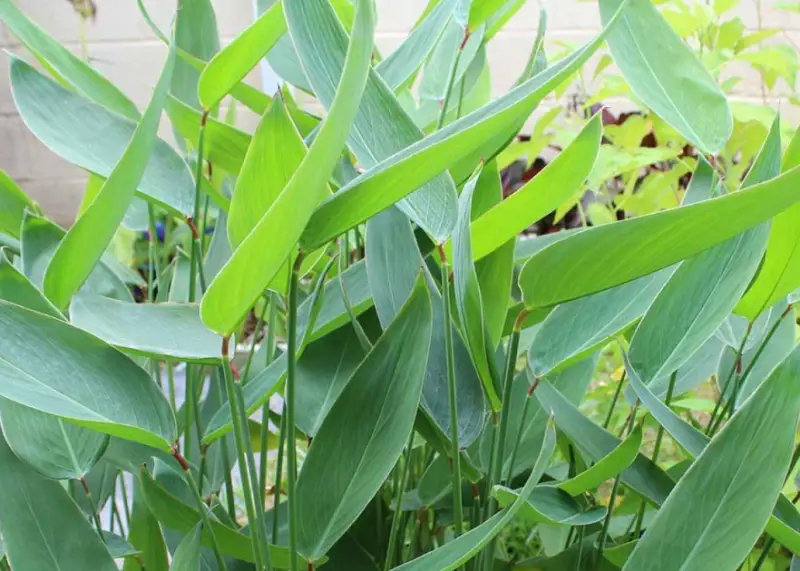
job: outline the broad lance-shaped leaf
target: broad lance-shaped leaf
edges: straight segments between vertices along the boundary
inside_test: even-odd
[[[641,447],[642,441],[642,432],[641,427],[637,427],[628,437],[611,452],[596,463],[571,479],[557,483],[556,487],[566,492],[572,496],[577,496],[594,489],[616,476],[629,467],[636,458]]]
[[[396,568],[392,571],[451,571],[457,569],[475,556],[516,517],[547,468],[555,450],[556,436],[554,428],[550,422],[546,428],[538,457],[528,478],[518,497],[511,505],[461,536],[450,541],[438,548]]]
[[[464,26],[457,22],[455,13],[445,28],[441,36],[425,66],[424,73],[417,89],[418,96],[422,102],[429,101],[442,106],[448,90],[451,73],[455,65],[454,86],[463,80],[471,64],[478,55],[483,44],[485,28],[481,26],[475,28],[465,42],[465,31]],[[449,105],[457,106],[456,98],[452,96]],[[455,86],[450,93],[460,93],[460,87],[457,92]]]
[[[337,276],[324,284],[324,292],[320,294],[323,300],[319,313],[315,320],[311,320],[314,295],[302,303],[298,309],[298,336],[301,340],[299,344],[301,355],[308,343],[323,338],[333,331],[349,323],[349,317],[342,300],[340,278]],[[270,396],[280,389],[285,379],[287,363],[286,354],[281,354],[277,359],[250,380],[243,389],[245,404],[248,413],[252,414],[266,402]],[[354,314],[358,316],[371,306],[372,302],[367,285],[366,274],[363,262],[359,262],[346,270],[343,275],[346,290],[348,294]],[[203,444],[209,444],[231,430],[230,408],[224,405],[214,416],[208,424],[203,440]]]
[[[209,110],[217,106],[222,100],[258,63],[262,58],[286,31],[286,22],[284,18],[282,2],[277,2],[225,48],[216,54],[203,71],[199,79],[198,90],[199,101],[204,109]]]
[[[698,203],[585,230],[549,246],[530,259],[523,268],[519,280],[525,304],[533,308],[550,306],[610,288],[671,265],[735,236],[768,220],[797,202],[800,198],[796,190],[800,182],[800,166],[774,179],[739,191]]]
[[[490,254],[475,263],[475,269],[480,288],[488,338],[490,347],[498,347],[501,338],[511,298],[511,290],[514,274],[514,261],[516,236]],[[471,218],[474,221],[503,200],[503,187],[497,161],[490,161],[483,169],[474,192],[473,204]]]
[[[11,85],[15,103],[22,119],[34,135],[54,153],[71,163],[102,177],[108,177],[119,162],[130,142],[137,127],[136,123],[60,86],[19,58],[11,58]],[[185,162],[166,141],[158,139],[153,153],[149,156],[146,168],[137,189],[140,197],[151,200],[179,217],[192,213],[194,200],[194,182]]]
[[[620,23],[608,36],[608,44],[614,60],[633,91],[647,106],[705,153],[713,154],[723,147],[732,133],[733,119],[725,96],[705,66],[690,50],[649,0],[601,0],[599,4],[602,21],[606,24],[621,9]]]
[[[424,264],[409,220],[399,209],[392,207],[370,219],[367,226],[366,269],[369,287],[381,325],[384,329],[388,327],[410,295],[417,277]],[[428,285],[433,305],[433,330],[421,402],[421,406],[441,432],[439,436],[447,442],[450,432],[450,410],[447,383],[447,366],[445,346],[445,327],[441,295],[429,277]],[[457,402],[459,413],[459,441],[464,446],[468,446],[479,436],[485,420],[486,408],[482,385],[464,343],[455,326],[450,324],[453,334],[456,377],[458,381]]]
[[[201,520],[201,514],[192,506],[187,505],[184,501],[154,479],[144,468],[140,476],[141,487],[148,506],[155,517],[164,527],[185,533],[189,533]],[[223,554],[232,556],[238,559],[250,562],[254,561],[251,538],[239,531],[227,526],[213,518],[211,525],[214,535]],[[269,545],[271,564],[278,569],[288,569],[290,565],[290,555],[287,548],[274,545]],[[213,546],[209,531],[205,527],[202,531],[202,545]],[[305,566],[306,562],[301,560],[301,564]]]
[[[120,225],[142,179],[150,156],[156,147],[158,127],[175,65],[175,50],[173,45],[169,52],[162,72],[150,103],[134,132],[125,151],[89,206],[80,216],[56,249],[45,273],[42,286],[44,294],[60,309],[66,308],[73,295],[79,290],[103,255]]]
[[[443,172],[459,165],[469,165],[469,172],[454,175],[456,180],[466,178],[481,159],[489,160],[505,146],[540,101],[580,67],[602,43],[607,29],[589,43],[510,92],[425,138],[406,147],[390,157],[373,166],[365,173],[344,187],[317,209],[301,241],[308,247],[314,247],[325,243],[343,232],[395,203]],[[500,233],[497,245],[503,244],[516,234],[515,230]],[[590,169],[592,164],[584,167],[582,154],[575,154],[581,158],[582,167]],[[600,129],[600,124],[594,124],[588,129]],[[576,190],[570,189],[568,196]]]
[[[210,0],[179,0],[175,18],[174,43],[177,50],[191,55],[203,61],[210,61],[220,48],[220,42],[215,12]],[[182,57],[176,63],[170,90],[171,94],[195,107],[199,107],[198,86],[200,72]]]
[[[420,400],[430,341],[432,324],[431,302],[423,276],[420,275],[407,302],[350,379],[323,422],[305,460],[297,483],[298,515],[302,524],[299,528],[298,541],[300,552],[313,561],[320,559],[353,524],[378,490],[395,465],[411,432]]]
[[[12,401],[0,398],[0,419],[3,424],[6,439],[15,454],[44,476],[53,479],[75,479],[85,476],[104,451],[108,443],[107,435],[67,422],[60,418],[35,410]],[[60,320],[65,319],[58,311],[42,294],[8,259],[4,250],[0,250],[0,299],[49,315]]]
[[[800,205],[795,205],[785,211],[777,215],[773,221],[767,246],[766,255],[755,280],[736,307],[735,312],[753,321],[767,308],[795,289],[800,285]],[[784,156],[781,167],[784,172],[800,165],[800,128],[795,133]]]
[[[244,240],[279,196],[301,164],[307,153],[307,147],[288,113],[284,99],[278,95],[261,119],[248,148],[241,170],[237,178],[229,213],[228,234],[229,242],[234,249]]]
[[[18,239],[20,236],[20,231],[26,209],[30,209],[34,212],[39,212],[40,210],[37,204],[31,199],[27,195],[4,170],[0,169],[0,232],[7,234],[12,237]]]
[[[0,527],[3,533],[4,550],[8,561],[15,571],[39,571],[45,569],[58,569],[64,571],[83,571],[89,569],[100,571],[117,571],[117,567],[99,535],[94,531],[89,521],[58,482],[44,478],[16,457],[0,434]]]
[[[172,565],[170,571],[201,571],[201,538],[202,522],[196,525],[185,537],[176,550],[174,554]]]
[[[781,490],[790,461],[800,412],[800,385],[796,382],[800,369],[800,349],[796,350],[779,366],[697,458],[659,510],[625,565],[627,570],[676,569],[680,568],[735,570],[749,553],[768,521]]]
[[[593,295],[560,305],[549,314],[536,332],[529,351],[528,359],[532,372],[539,377],[560,369],[583,358],[632,325],[647,311],[672,274],[671,268]]]
[[[334,101],[304,160],[282,192],[209,286],[201,305],[201,316],[210,329],[224,335],[229,335],[272,280],[293,251],[314,210],[327,187],[327,182],[338,160],[359,105],[370,67],[375,21],[372,0],[359,0],[348,55]],[[302,20],[304,1],[284,0],[290,30],[296,44],[313,43],[318,39],[314,31],[306,28]],[[256,266],[252,262],[256,259],[260,260]]]
[[[397,91],[409,82],[431,53],[436,45],[452,15],[454,5],[456,0],[443,0],[415,27],[404,41],[390,54],[374,68],[393,91]]]
[[[736,305],[757,271],[763,255],[770,229],[769,224],[763,224],[705,251],[681,264],[654,302],[638,327],[631,342],[630,357],[633,366],[647,385],[659,377],[668,376],[686,362],[717,330]],[[780,122],[777,116],[764,144],[744,183],[745,187],[774,178],[779,174],[781,149]]]
[[[151,511],[145,497],[141,484],[138,479],[133,479],[133,493],[131,514],[128,523],[128,532],[127,537],[131,544],[139,550],[141,555],[137,558],[126,560],[122,571],[167,571],[169,567],[169,555],[163,531],[158,520]]]
[[[197,306],[188,304],[137,304],[112,300],[101,296],[81,294],[75,297],[70,308],[71,321],[73,325],[88,332],[113,346],[135,355],[199,363],[218,364],[221,360],[220,349],[222,345],[222,338],[207,329],[200,318]]]
[[[479,171],[466,184],[459,198],[457,222],[453,237],[453,277],[456,305],[462,327],[466,337],[467,346],[493,410],[498,411],[501,406],[501,400],[496,388],[502,384],[494,359],[494,348],[490,346],[484,315],[481,292],[473,261],[470,234],[470,221],[472,209],[472,196],[480,175]],[[448,275],[442,279],[449,279]]]
[[[587,460],[597,462],[612,452],[621,444],[621,440],[593,422],[582,414],[575,405],[571,403],[548,380],[542,380],[533,394],[539,401],[543,409],[552,415],[560,431],[575,444]],[[639,453],[632,464],[620,474],[621,481],[650,501],[658,505],[662,504],[674,486],[673,480],[647,457]]]
[[[0,19],[50,73],[56,80],[106,108],[135,121],[139,119],[139,111],[123,92],[93,68],[62,45],[36,24],[27,18],[11,0],[0,0]]]
[[[286,17],[300,59],[317,98],[326,108],[330,108],[335,94],[334,89],[343,68],[347,43],[347,35],[330,4],[325,0],[308,0],[294,5],[285,2]],[[362,164],[369,168],[422,139],[422,133],[375,71],[370,70],[362,101],[358,108],[348,141],[349,146]],[[417,192],[399,204],[409,217],[437,241],[442,241],[450,235],[454,222],[456,194],[455,186],[448,174],[442,174],[426,185],[420,184]],[[301,31],[305,36],[317,36],[315,42],[298,42],[295,35]],[[327,29],[327,34],[319,36],[317,29]]]
[[[4,302],[0,304],[0,396],[37,410],[113,435],[169,451],[178,435],[174,414],[164,396],[147,373],[123,354],[96,338],[57,319]]]
[[[572,496],[552,485],[541,485],[534,488],[528,499],[520,510],[519,517],[528,523],[574,526],[586,526],[601,522],[605,517],[608,511],[603,507],[597,507],[584,510]],[[496,486],[492,492],[501,508],[510,505],[520,497],[517,491],[501,486]]]

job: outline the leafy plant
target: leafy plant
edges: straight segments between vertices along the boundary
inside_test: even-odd
[[[50,150],[90,173],[77,222],[67,231],[50,222],[14,181],[0,171],[0,566],[15,571],[113,569],[158,571],[311,569],[427,571],[517,569],[786,569],[800,546],[797,484],[798,358],[793,304],[800,284],[797,219],[800,138],[769,113],[744,113],[728,100],[724,63],[745,60],[761,73],[766,94],[781,79],[794,88],[794,55],[765,42],[773,31],[747,32],[741,20],[727,17],[735,2],[651,4],[650,0],[599,0],[603,30],[586,44],[549,60],[544,49],[545,13],[526,69],[511,91],[491,100],[486,47],[525,0],[432,0],[395,53],[381,54],[373,44],[376,14],[373,0],[278,0],[222,51],[209,0],[181,0],[169,35],[156,28],[140,0],[141,15],[170,49],[147,109],[140,111],[118,88],[31,22],[10,0],[0,0],[0,16],[44,70],[11,56],[11,85],[21,118]],[[243,78],[266,56],[287,84],[273,95],[251,87]],[[519,136],[535,109],[551,94],[562,97],[577,84],[571,104],[542,115],[527,136]],[[641,111],[622,116],[598,105],[620,93],[635,98]],[[235,128],[235,107],[242,104],[262,117],[253,134]],[[131,231],[145,237],[123,263],[114,254]],[[173,147],[156,134],[165,111],[177,140]],[[323,119],[298,104],[298,91],[325,107]],[[587,62],[606,43],[608,48],[588,79]],[[551,232],[575,208],[569,230]]]

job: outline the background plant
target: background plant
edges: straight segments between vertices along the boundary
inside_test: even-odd
[[[729,2],[695,3],[600,0],[603,32],[584,46],[544,52],[545,13],[526,68],[513,91],[491,100],[485,47],[524,1],[432,0],[407,39],[390,55],[373,47],[375,15],[372,0],[285,0],[265,4],[263,15],[221,51],[210,3],[181,0],[171,30],[157,30],[141,1],[142,16],[170,49],[148,108],[140,110],[113,84],[42,31],[9,0],[0,0],[0,16],[45,71],[11,55],[10,85],[22,120],[50,150],[91,173],[79,217],[68,232],[49,221],[11,178],[0,176],[0,337],[0,528],[6,569],[148,569],[688,569],[787,568],[800,547],[795,440],[800,401],[793,294],[800,282],[796,204],[800,139],[765,106],[742,108],[727,101],[729,63],[745,61],[761,75],[765,94],[784,83],[794,95],[796,53],[771,30],[746,31]],[[264,56],[288,85],[276,94],[264,94],[242,80]],[[234,127],[237,105],[262,116],[252,134]],[[602,107],[603,101],[629,96],[641,110],[624,116]],[[324,120],[304,110],[294,95],[313,96],[326,111]],[[548,96],[567,103],[524,127]],[[176,146],[156,136],[163,111],[169,116]],[[128,251],[120,247],[132,231],[147,238]]]

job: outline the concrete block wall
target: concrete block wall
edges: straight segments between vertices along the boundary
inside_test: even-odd
[[[66,0],[16,0],[24,11],[51,34],[77,53],[87,55],[91,63],[122,89],[141,107],[146,104],[163,62],[165,48],[154,36],[139,14],[135,0],[96,0],[98,14],[95,22],[83,25]],[[55,156],[30,134],[16,113],[8,83],[8,58],[0,55],[0,165],[58,221],[66,225],[71,221],[85,185],[85,174]],[[506,92],[523,68],[535,35],[540,1],[548,13],[548,41],[578,44],[587,41],[600,27],[596,3],[583,0],[529,0],[518,14],[491,43],[488,52],[491,64],[494,94]],[[379,15],[377,43],[383,54],[389,53],[403,38],[425,6],[427,0],[377,0]],[[252,18],[252,0],[214,0],[222,42],[227,43],[249,24]],[[766,0],[762,24],[766,27],[781,27],[796,45],[800,45],[800,14],[774,11],[768,6],[773,0]],[[743,68],[734,70],[747,78],[737,85],[734,95],[738,99],[762,101],[757,76]],[[175,0],[144,0],[156,22],[166,30],[174,11]],[[742,0],[737,12],[751,29],[757,26],[756,0]],[[0,24],[0,48],[24,54],[12,35]],[[243,113],[240,119],[243,128],[252,128],[256,118]],[[250,79],[258,82],[257,70]],[[778,96],[769,102],[779,105]],[[165,120],[161,131],[168,133]]]

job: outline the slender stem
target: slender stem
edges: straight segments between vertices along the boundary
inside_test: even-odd
[[[246,424],[246,418],[239,406],[239,401],[231,368],[228,353],[229,338],[225,337],[223,341],[222,353],[223,373],[229,405],[231,412],[233,429],[238,462],[248,520],[255,529],[250,532],[257,569],[265,569],[265,549],[268,553],[268,546],[262,545],[261,536],[257,527],[257,519],[255,511],[254,497],[247,463],[245,438],[243,428]]]
[[[357,318],[350,302],[346,289],[344,278],[345,261],[348,256],[348,250],[345,236],[340,245],[339,270],[338,282],[340,286],[340,290],[344,306],[362,349],[365,353],[369,353],[372,348],[372,344],[362,327]]]
[[[149,246],[149,262],[150,268],[148,273],[150,280],[148,284],[151,303],[155,297],[153,290],[153,282],[156,281],[152,279],[153,272],[155,272],[159,289],[160,292],[162,287],[167,287],[162,283],[163,275],[163,268],[161,264],[161,257],[158,251],[159,238],[156,229],[154,208],[152,204],[147,202],[148,212],[148,224],[150,237]]]
[[[652,458],[652,463],[657,464],[664,435],[665,431],[663,425],[659,425],[654,446]],[[646,500],[642,499],[638,514],[636,519],[636,523],[634,537],[640,537],[642,530],[643,522],[646,509]],[[671,375],[665,399],[665,405],[669,407],[673,397],[677,376],[677,371],[674,371]]]
[[[511,481],[514,475],[514,470],[519,447],[525,430],[525,425],[533,394],[538,383],[538,378],[530,387],[527,393],[523,407],[522,414],[519,426],[506,477],[506,481]]]
[[[185,458],[181,455],[176,445],[173,449],[173,455],[176,460],[184,471],[185,478],[190,487],[191,491],[195,498],[204,528],[207,530],[211,539],[212,547],[218,567],[222,571],[227,571],[227,567],[218,543],[214,529],[211,524],[211,520],[209,515],[207,506],[203,500],[199,489],[193,475],[189,464]]]
[[[463,502],[461,486],[461,465],[459,439],[459,429],[457,403],[457,391],[455,373],[454,349],[451,320],[450,283],[450,268],[443,247],[439,246],[439,252],[442,263],[442,298],[444,321],[448,387],[450,414],[450,435],[452,446],[451,454],[454,520],[454,533],[457,538],[463,533]]]
[[[444,124],[452,93],[456,80],[458,68],[464,48],[470,36],[470,31],[467,29],[464,34],[463,40],[459,46],[449,71],[448,82],[441,110],[437,122],[437,130],[441,129]]]
[[[615,503],[621,477],[617,476],[614,480],[608,504],[607,512],[598,541],[595,569],[597,571],[600,567],[601,562],[603,559],[603,553]],[[635,412],[638,405],[637,401],[629,417],[627,427],[629,434],[632,430],[635,422]]]
[[[123,503],[123,509],[126,519],[126,523],[130,526],[131,518],[130,503],[127,490],[127,486],[123,475],[118,479],[120,490],[122,495]]]
[[[176,392],[176,388],[174,374],[174,365],[171,361],[167,360],[165,362],[165,367],[167,374],[168,395],[169,395],[170,404],[173,410],[177,410]]]
[[[793,306],[790,304],[775,322],[766,335],[752,359],[734,387],[734,393],[727,404],[723,413],[718,417],[716,425],[711,432],[712,437],[721,425],[723,418],[727,415],[732,415],[736,407],[736,402],[739,397],[740,391],[752,370],[768,344],[785,318],[791,313]]]
[[[219,440],[218,446],[221,446],[221,456],[224,472],[226,496],[226,507],[229,515],[232,521],[236,521],[235,493],[231,474],[232,468],[229,455],[228,438],[226,437]]]
[[[578,536],[576,541],[578,548],[577,558],[576,562],[575,571],[581,571],[582,567],[583,544],[585,535],[585,526],[580,526],[578,530]]]
[[[105,544],[105,538],[103,534],[102,525],[99,515],[99,513],[96,502],[94,500],[89,488],[88,484],[84,478],[80,476],[79,480],[81,484],[92,513],[92,517],[96,527],[98,534]]]
[[[763,565],[766,561],[771,551],[775,541],[771,536],[765,543],[761,553],[755,565],[752,569],[752,571],[759,571]]]
[[[604,429],[608,429],[621,393],[624,383],[626,379],[626,372],[624,370],[618,383],[613,397],[612,402],[604,422],[603,427]]]
[[[287,493],[289,513],[289,546],[291,561],[290,571],[298,571],[297,552],[297,530],[298,524],[296,486],[297,470],[295,416],[296,388],[297,330],[297,312],[298,308],[297,295],[300,266],[302,261],[302,254],[300,254],[295,262],[290,281],[289,291],[287,341],[286,413],[286,438],[288,446],[288,480]]]
[[[741,361],[746,343],[751,333],[753,324],[751,321],[746,330],[742,340],[736,352],[734,361],[725,382],[723,383],[719,398],[716,403],[706,429],[706,435],[710,434],[716,423],[717,417],[720,412],[720,408],[727,394],[729,386],[732,381],[737,370],[741,365]]]
[[[488,509],[487,516],[491,517],[495,512],[497,503],[490,493],[495,484],[501,482],[505,454],[512,390],[514,376],[519,345],[520,333],[523,311],[518,318],[510,339],[506,364],[504,374],[503,398],[499,428],[496,434],[496,439],[494,458],[494,465],[490,465],[490,475],[486,491]],[[488,570],[492,568],[493,564],[496,542],[494,538],[488,545],[484,561],[484,568]]]
[[[259,489],[263,491],[262,503],[266,504],[267,474],[268,446],[269,432],[269,401],[266,401],[262,409],[261,442],[259,459],[260,463],[259,470]],[[277,319],[277,299],[274,295],[270,293],[267,302],[269,306],[269,313],[267,325],[266,349],[266,365],[271,364],[274,355],[276,342],[275,335],[275,323]]]
[[[406,452],[404,459],[402,473],[398,487],[395,494],[395,501],[385,563],[384,566],[384,571],[391,569],[393,562],[402,513],[402,503],[405,490],[408,483],[408,478],[412,461],[412,455],[414,436],[414,430],[412,429],[407,445]]]
[[[203,174],[204,148],[205,130],[209,112],[205,111],[201,118],[198,137],[197,153],[195,175],[195,192],[193,213],[192,218],[187,221],[192,231],[192,237],[193,245],[190,255],[190,271],[188,297],[190,303],[196,301],[196,279],[198,267],[202,262],[199,258],[201,251],[199,247],[200,236],[195,225],[200,217],[200,203]]]
[[[277,544],[280,518],[280,514],[278,509],[282,492],[282,481],[284,458],[284,454],[286,438],[286,405],[284,401],[279,434],[278,457],[277,462],[273,505],[274,503],[273,519],[272,540],[273,544]]]

